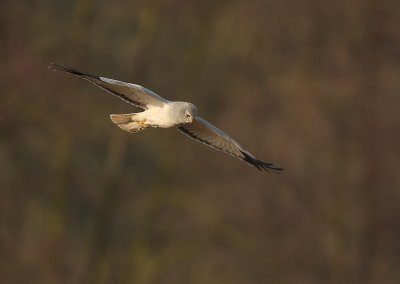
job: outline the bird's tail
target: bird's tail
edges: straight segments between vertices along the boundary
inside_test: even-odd
[[[113,114],[109,116],[111,117],[109,118],[113,121],[112,122],[118,125],[119,124],[126,124],[133,121],[132,118],[132,114]]]
[[[109,116],[111,117],[110,118],[114,124],[115,124],[122,129],[131,133],[134,133],[145,129],[150,126],[148,126],[145,122],[146,121],[140,121],[136,119],[135,118],[135,114],[113,114]]]

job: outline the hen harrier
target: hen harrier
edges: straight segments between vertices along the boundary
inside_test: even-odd
[[[264,170],[278,173],[283,169],[270,163],[266,163],[259,160],[246,150],[237,142],[222,131],[197,115],[197,107],[191,103],[183,102],[173,102],[165,99],[153,92],[139,85],[123,82],[82,72],[69,66],[61,66],[50,62],[49,68],[69,73],[84,79],[131,104],[144,109],[144,111],[139,113],[121,114],[113,114],[109,117],[117,126],[126,131],[133,133],[143,130],[149,127],[158,127],[167,128],[176,126],[180,131],[189,137],[242,160],[255,167],[260,171]]]

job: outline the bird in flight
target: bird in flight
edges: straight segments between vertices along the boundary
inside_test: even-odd
[[[49,68],[58,71],[63,71],[84,79],[92,83],[98,87],[127,102],[145,110],[139,113],[121,114],[114,114],[110,115],[111,121],[123,130],[133,133],[143,130],[149,127],[160,127],[165,128],[176,127],[184,134],[193,139],[240,159],[257,168],[258,170],[278,173],[284,169],[271,164],[259,160],[224,132],[197,115],[197,107],[191,103],[183,102],[168,101],[150,90],[138,85],[89,74],[78,70],[67,65],[61,65],[50,63]]]

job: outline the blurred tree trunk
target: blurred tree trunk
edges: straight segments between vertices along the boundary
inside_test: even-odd
[[[374,279],[379,266],[380,226],[381,209],[380,198],[380,179],[382,168],[382,158],[380,141],[381,133],[380,134],[381,116],[380,99],[382,95],[382,91],[380,77],[380,73],[382,66],[382,55],[380,42],[384,31],[380,29],[380,23],[384,20],[382,16],[382,3],[371,0],[365,3],[364,17],[365,37],[360,46],[360,69],[359,71],[362,76],[360,83],[362,87],[360,100],[362,105],[363,119],[362,131],[360,143],[365,161],[365,171],[361,189],[365,191],[364,224],[364,230],[362,238],[360,264],[360,278],[363,283],[376,283]]]
[[[106,276],[102,273],[105,269],[107,252],[110,244],[110,234],[112,230],[113,219],[118,202],[119,192],[119,183],[118,178],[122,169],[123,160],[126,153],[126,141],[124,137],[118,133],[116,133],[109,142],[108,152],[104,166],[103,181],[103,188],[99,189],[104,193],[98,207],[91,242],[89,245],[88,254],[88,264],[86,272],[86,277],[82,283],[107,283]]]
[[[83,59],[88,57],[87,54],[89,50],[91,43],[91,38],[90,34],[93,24],[93,20],[96,14],[97,9],[98,5],[92,0],[81,0],[76,2],[74,20],[73,25],[71,37],[72,37],[73,46],[72,46],[74,58],[71,60],[78,62],[83,62]]]

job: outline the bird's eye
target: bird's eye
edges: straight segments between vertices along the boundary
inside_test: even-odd
[[[192,116],[188,113],[186,113],[186,117],[188,118]]]

